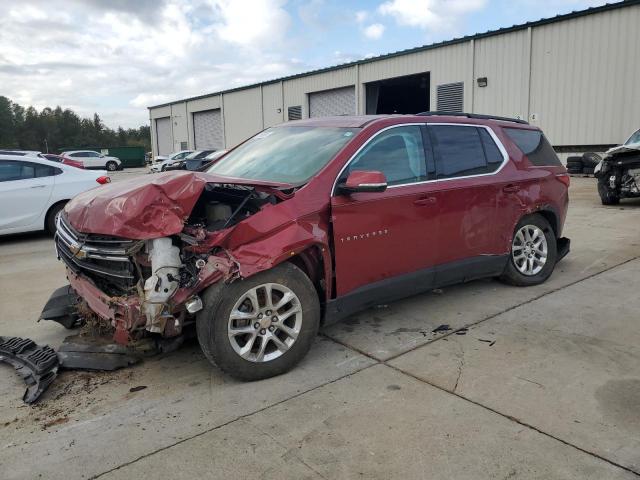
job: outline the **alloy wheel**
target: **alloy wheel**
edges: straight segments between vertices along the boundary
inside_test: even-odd
[[[235,352],[244,359],[253,362],[269,362],[279,357],[288,351],[296,341],[302,326],[302,309],[300,301],[296,294],[287,287],[276,283],[266,283],[250,289],[243,294],[232,308],[228,323],[228,338]]]
[[[512,257],[514,264],[521,274],[528,276],[532,276],[538,274],[544,267],[547,261],[548,247],[546,237],[542,229],[535,225],[525,225],[518,230],[515,235],[512,244]]]

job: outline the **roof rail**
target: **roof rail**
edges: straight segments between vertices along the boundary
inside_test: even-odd
[[[481,114],[468,113],[456,112],[434,111],[430,111],[426,112],[417,113],[416,115],[421,116],[456,116],[469,118],[473,119],[490,120],[495,120],[511,122],[528,125],[529,123],[524,120],[506,117],[497,116]]]

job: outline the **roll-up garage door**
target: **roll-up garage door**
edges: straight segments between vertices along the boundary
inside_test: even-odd
[[[158,155],[167,155],[172,153],[173,149],[173,144],[171,126],[171,121],[169,117],[165,117],[156,119],[156,137],[157,141]]]
[[[309,96],[309,105],[310,117],[317,117],[341,115],[355,115],[355,87],[346,87],[342,88],[310,93]]]
[[[208,149],[220,149],[224,148],[221,113],[219,109],[205,111],[193,113],[194,136],[195,142],[195,148],[199,150]]]

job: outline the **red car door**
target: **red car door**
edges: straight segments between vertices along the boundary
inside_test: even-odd
[[[487,127],[455,124],[430,124],[428,128],[436,162],[437,191],[436,196],[439,207],[439,238],[437,263],[438,267],[436,282],[440,285],[462,281],[488,274],[485,270],[493,260],[499,263],[499,259],[490,257],[501,252],[502,247],[498,242],[498,233],[496,226],[498,188],[495,176],[508,158],[506,152],[499,147],[492,132]]]
[[[413,124],[390,127],[378,133],[363,146],[341,173],[338,182],[344,181],[350,172],[358,170],[379,171],[385,175],[388,186],[386,191],[378,193],[356,193],[346,194],[334,193],[331,201],[337,296],[343,296],[359,289],[378,290],[377,300],[383,301],[385,290],[389,293],[394,288],[393,281],[402,279],[424,285],[433,281],[433,271],[428,271],[437,256],[438,219],[436,198],[430,194],[432,185],[425,183],[427,177],[423,136],[426,130],[424,126]]]

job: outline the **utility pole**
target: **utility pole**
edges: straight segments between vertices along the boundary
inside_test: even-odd
[[[48,144],[47,138],[45,138],[44,141],[45,145],[46,153],[49,153]]]

